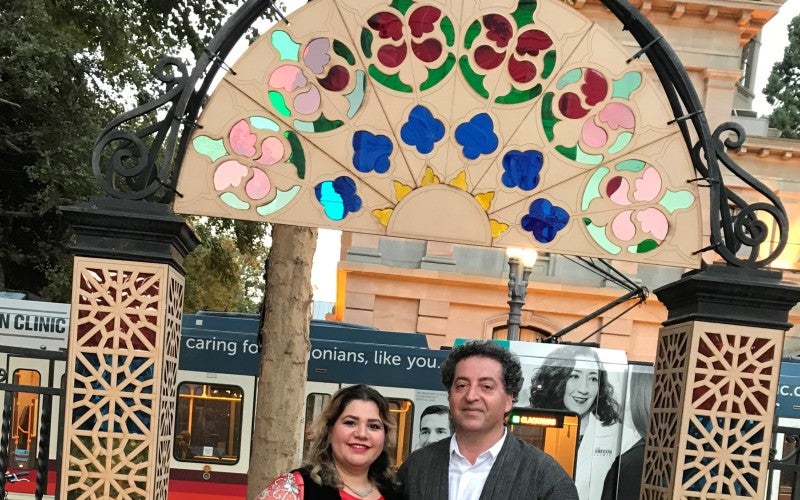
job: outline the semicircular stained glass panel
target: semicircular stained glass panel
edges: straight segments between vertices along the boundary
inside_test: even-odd
[[[176,212],[339,229],[358,232],[496,247],[523,246],[549,252],[697,268],[702,235],[699,198],[690,159],[661,89],[609,34],[569,6],[555,0],[478,2],[393,0],[315,0],[260,37],[237,62],[209,98],[184,160],[177,188],[183,196],[174,203]]]

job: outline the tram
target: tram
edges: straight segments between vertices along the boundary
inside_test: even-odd
[[[259,368],[258,317],[254,315],[204,312],[184,315],[177,380],[177,396],[168,498],[175,500],[245,499],[256,400],[257,379]],[[305,413],[301,426],[312,423],[336,390],[345,385],[360,383],[372,385],[389,399],[394,424],[390,456],[398,466],[413,450],[429,439],[423,418],[434,410],[447,409],[447,396],[440,383],[440,369],[448,350],[428,349],[426,337],[420,334],[388,332],[351,324],[312,320],[307,382],[304,387]],[[604,377],[616,399],[620,420],[603,434],[583,435],[577,412],[530,408],[535,375],[552,357],[566,356],[564,345],[498,341],[521,358],[525,384],[509,420],[509,430],[554,456],[575,480],[583,499],[599,500],[610,462],[639,437],[631,419],[631,393],[636,376],[652,372],[652,365],[629,363],[623,351],[590,347],[591,355],[602,363]],[[0,369],[4,369],[10,383],[29,386],[61,387],[66,363],[25,356],[19,349],[25,347],[48,353],[66,350],[70,306],[62,304],[0,299]],[[10,471],[35,471],[42,396],[13,391],[8,440],[8,467]],[[54,495],[56,476],[55,453],[60,450],[58,432],[50,434],[50,461],[47,494]],[[34,483],[5,484],[11,499],[32,498]],[[59,429],[57,397],[53,405],[51,429]],[[308,440],[298,445],[298,457],[308,450]]]

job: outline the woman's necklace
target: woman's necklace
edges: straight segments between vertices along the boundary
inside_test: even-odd
[[[343,482],[341,483],[352,492],[359,498],[364,498],[371,494],[375,490],[374,484],[370,484],[370,488],[363,490],[358,490]]]

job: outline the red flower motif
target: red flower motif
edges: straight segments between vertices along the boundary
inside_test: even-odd
[[[541,52],[552,47],[553,42],[549,35],[538,29],[530,29],[523,32],[514,39],[515,35],[511,21],[501,14],[488,14],[483,17],[483,25],[485,29],[485,36],[493,44],[484,44],[476,47],[473,57],[477,66],[487,71],[497,68],[508,58],[507,66],[509,74],[514,81],[521,84],[529,83],[538,75],[538,69],[535,63],[527,58],[537,58]],[[509,58],[507,48],[514,41],[513,51]]]
[[[374,14],[367,22],[368,26],[375,31],[380,39],[388,41],[381,45],[376,52],[378,61],[388,68],[396,68],[404,62],[409,51],[409,44],[415,57],[426,64],[431,63],[439,59],[443,52],[443,46],[439,40],[430,36],[437,28],[436,24],[442,16],[442,12],[437,8],[429,6],[422,6],[408,13],[407,18],[408,31],[411,39],[408,44],[404,32],[404,20],[394,13],[385,11]]]

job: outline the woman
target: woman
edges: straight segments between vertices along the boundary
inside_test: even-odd
[[[392,500],[399,498],[385,445],[389,422],[389,407],[387,402],[377,391],[366,385],[357,385],[340,389],[320,416],[308,462],[300,468],[278,477],[258,496],[256,500],[286,500],[297,499],[320,500]]]
[[[532,376],[530,405],[535,408],[561,409],[576,412],[580,417],[579,443],[575,474],[576,487],[582,500],[598,500],[601,495],[605,476],[619,452],[619,442],[622,430],[619,404],[614,397],[614,390],[608,380],[608,375],[594,350],[588,347],[568,345],[557,348],[548,355],[543,364]]]

